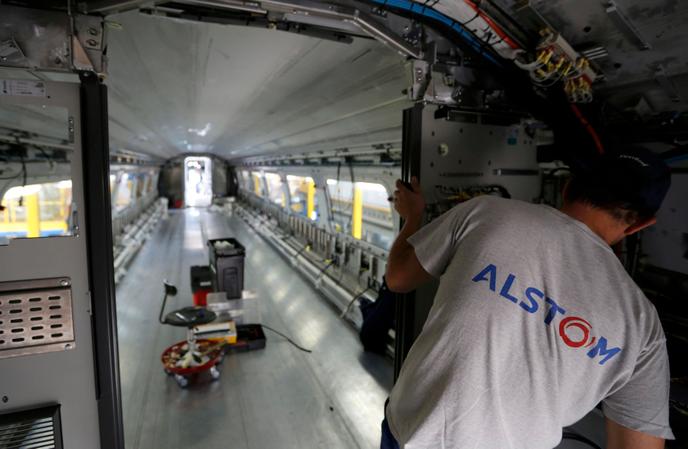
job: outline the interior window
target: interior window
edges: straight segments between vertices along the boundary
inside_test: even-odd
[[[57,182],[12,187],[3,195],[0,211],[0,237],[5,239],[21,237],[29,237],[27,238],[69,235],[69,224],[72,200],[72,185],[70,179]]]
[[[137,176],[136,195],[136,199],[140,198],[144,196],[144,189],[148,180],[148,175],[144,173]]]
[[[340,181],[333,179],[328,179],[327,182],[328,193],[331,200],[331,217],[335,227],[335,231],[350,234],[352,233],[351,224],[352,226],[352,203],[354,192],[354,185],[349,181]]]
[[[117,195],[116,195],[114,208],[116,211],[120,211],[126,208],[130,204],[132,200],[132,196],[134,185],[134,179],[132,175],[128,173],[123,173],[120,177],[117,186]]]
[[[310,177],[287,175],[287,181],[290,197],[290,210],[299,215],[310,218],[316,222],[319,216],[317,197],[315,190],[315,185],[314,180]]]
[[[150,171],[148,175],[148,182],[146,191],[146,195],[154,191],[156,187],[157,181],[156,173],[154,171]]]
[[[362,213],[362,239],[372,244],[386,249],[390,248],[394,238],[393,230],[393,220],[391,204],[388,199],[389,194],[384,186],[380,184],[363,182],[357,182],[356,186],[361,192],[363,210]]]
[[[261,172],[251,172],[251,176],[252,182],[251,190],[258,196],[263,197],[264,193],[263,178]]]
[[[333,179],[327,179],[327,185],[332,204],[332,215],[336,231],[347,233],[357,238],[386,249],[390,247],[393,240],[393,222],[391,206],[388,200],[388,192],[382,184],[363,182],[338,181]]]
[[[0,245],[7,245],[12,238],[33,238],[70,235],[72,227],[70,222],[72,205],[71,174],[71,160],[74,142],[73,127],[70,123],[70,113],[66,108],[36,104],[13,104],[0,101],[0,146]],[[0,100],[5,98],[0,92]]]
[[[283,207],[286,207],[286,196],[285,192],[283,188],[281,176],[276,173],[265,173],[265,181],[267,186],[268,196],[269,200],[274,203],[279,204]]]

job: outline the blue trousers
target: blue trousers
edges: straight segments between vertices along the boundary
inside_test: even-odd
[[[391,432],[386,419],[384,419],[382,423],[382,435],[381,440],[380,449],[399,449],[399,446],[397,442]]]

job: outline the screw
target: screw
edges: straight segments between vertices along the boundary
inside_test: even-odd
[[[5,403],[6,403],[10,400],[9,399],[7,396],[3,396],[2,398],[2,402]]]
[[[97,41],[94,39],[89,39],[86,41],[88,45],[93,47],[97,46]]]
[[[0,60],[5,61],[7,60],[7,57],[3,56],[0,58]]]
[[[93,36],[97,36],[98,34],[98,30],[92,27],[88,29],[88,33]]]
[[[64,279],[60,281],[60,285],[65,287],[70,285],[70,282],[68,280]]]
[[[71,347],[71,344],[67,343],[69,344],[65,344],[65,348],[66,350],[71,349],[72,345]]]

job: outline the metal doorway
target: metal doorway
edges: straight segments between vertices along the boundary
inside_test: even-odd
[[[211,205],[212,201],[212,162],[210,158],[206,157],[187,157],[184,161],[184,179],[185,205],[191,207],[207,207]]]

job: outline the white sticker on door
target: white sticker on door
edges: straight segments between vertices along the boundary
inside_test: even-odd
[[[41,81],[25,80],[0,80],[0,95],[15,96],[47,97],[45,83]]]

